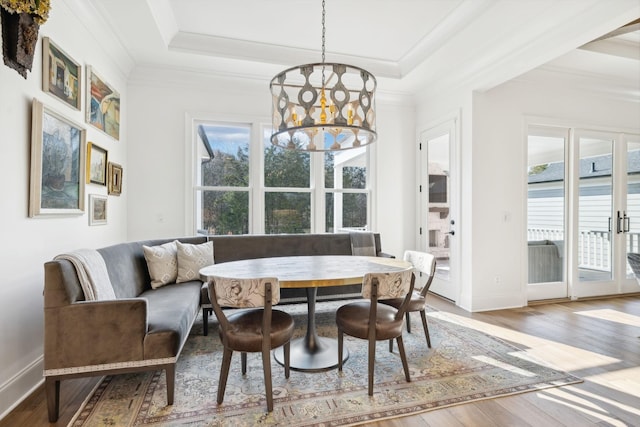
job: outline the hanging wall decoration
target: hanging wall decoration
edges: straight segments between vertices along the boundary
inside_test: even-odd
[[[116,90],[97,74],[91,66],[87,66],[87,87],[86,122],[106,133],[117,140],[119,139],[120,123],[120,95]]]
[[[50,6],[49,0],[0,0],[0,12],[2,32],[3,57],[5,65],[15,70],[26,79],[27,71],[31,71],[40,25],[44,24],[48,18]]]
[[[38,100],[34,98],[32,112],[32,135],[29,217],[45,215],[75,215],[84,213],[85,189],[85,147],[86,133],[85,129],[63,116],[50,109]]]
[[[49,37],[44,37],[42,42],[43,48],[43,68],[42,72],[43,78],[43,91],[50,94],[76,109],[80,111],[81,107],[82,68],[80,64],[74,60],[60,48],[51,41]]]

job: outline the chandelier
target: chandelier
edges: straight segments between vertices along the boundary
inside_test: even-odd
[[[375,99],[376,79],[372,74],[361,68],[349,65],[325,62],[325,0],[322,0],[322,62],[303,65],[287,69],[276,75],[271,81],[273,132],[271,136],[272,144],[285,148],[306,151],[329,151],[342,150],[360,147],[374,142],[377,138],[375,122]]]

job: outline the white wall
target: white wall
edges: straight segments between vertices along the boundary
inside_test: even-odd
[[[127,230],[126,213],[127,192],[125,175],[125,191],[122,197],[108,197],[108,225],[88,227],[88,193],[106,194],[106,187],[90,184],[86,185],[85,215],[66,217],[28,218],[32,98],[37,98],[50,108],[87,129],[87,139],[108,150],[110,160],[122,164],[126,172],[127,123],[123,120],[119,142],[84,123],[85,99],[82,100],[82,111],[74,110],[56,98],[42,91],[42,44],[39,40],[32,69],[25,81],[16,71],[0,64],[0,142],[2,149],[0,160],[3,194],[0,218],[2,242],[0,261],[3,278],[0,287],[0,419],[42,381],[43,359],[43,264],[59,253],[85,247],[99,247],[125,239]],[[39,37],[47,36],[81,65],[93,65],[104,79],[120,91],[123,102],[120,107],[124,117],[127,113],[126,77],[114,64],[116,60],[103,48],[109,41],[98,40],[88,32],[88,27],[93,27],[94,35],[101,24],[92,22],[80,0],[57,0],[52,3],[50,18],[40,29]]]
[[[204,75],[180,71],[137,68],[129,80],[129,140],[128,149],[129,167],[126,173],[129,179],[128,186],[130,194],[128,210],[129,229],[128,240],[178,236],[192,232],[185,227],[185,192],[189,184],[185,172],[187,145],[186,115],[196,118],[214,118],[219,120],[250,121],[254,120],[270,124],[271,96],[267,81],[252,81]],[[397,100],[381,100],[377,99],[377,118],[378,140],[375,144],[376,190],[374,229],[381,233],[383,251],[400,256],[413,238],[415,202],[413,195],[415,169],[411,148],[415,141],[413,110],[409,103],[402,103]]]
[[[428,119],[443,116],[456,109],[461,110],[462,124],[461,147],[462,177],[461,232],[457,235],[462,246],[461,265],[461,294],[457,304],[471,311],[479,311],[522,306],[526,304],[525,220],[526,194],[525,119],[537,116],[538,122],[596,129],[640,130],[640,104],[631,94],[625,98],[610,96],[602,91],[568,87],[556,81],[552,75],[546,75],[542,81],[533,73],[504,84],[484,93],[474,93],[463,90],[438,97],[422,97],[417,110],[417,123],[428,123]],[[418,130],[424,130],[426,125],[419,125]]]

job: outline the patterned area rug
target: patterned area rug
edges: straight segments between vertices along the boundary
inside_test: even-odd
[[[496,338],[461,325],[445,313],[433,310],[428,312],[432,349],[428,349],[418,314],[412,314],[412,333],[404,335],[412,382],[405,381],[400,358],[395,345],[393,353],[388,352],[388,342],[378,342],[376,354],[374,397],[367,395],[367,341],[345,337],[345,344],[351,353],[340,374],[337,370],[315,373],[292,372],[288,381],[284,377],[284,369],[272,359],[274,411],[267,414],[260,354],[248,354],[248,374],[243,378],[240,372],[240,357],[235,352],[223,404],[215,403],[221,358],[221,347],[215,320],[211,322],[209,336],[203,337],[201,318],[196,321],[177,365],[174,406],[166,406],[166,386],[164,372],[152,372],[105,377],[85,402],[69,425],[74,426],[182,426],[186,425],[209,426],[339,426],[352,425],[408,415],[458,404],[580,382],[578,378],[535,361],[523,350]],[[319,336],[337,336],[334,311],[342,302],[318,303],[316,316]],[[306,325],[306,304],[277,306],[295,316],[297,327],[296,336],[303,336]]]

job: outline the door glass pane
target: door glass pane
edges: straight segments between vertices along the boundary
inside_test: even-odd
[[[590,281],[611,280],[612,276],[612,251],[611,230],[617,226],[617,220],[612,214],[612,197],[613,141],[599,138],[580,137],[579,142],[579,190],[578,213],[578,266],[579,280],[583,282]]]
[[[532,284],[563,281],[566,262],[564,262],[565,198],[565,153],[566,139],[561,136],[549,136],[531,131],[528,137],[528,181],[527,204],[527,221],[528,283]]]
[[[626,252],[640,253],[640,136],[636,135],[632,135],[628,137],[627,152],[627,192],[626,217],[624,221],[624,226],[626,233]],[[634,275],[627,262],[626,274],[627,278],[633,278]]]
[[[450,163],[449,143],[450,138],[448,133],[441,136],[428,140],[427,145],[428,172],[427,213],[427,231],[428,252],[437,257],[437,265],[436,276],[444,280],[448,280],[450,275],[449,267],[450,257],[450,207],[449,181]]]

